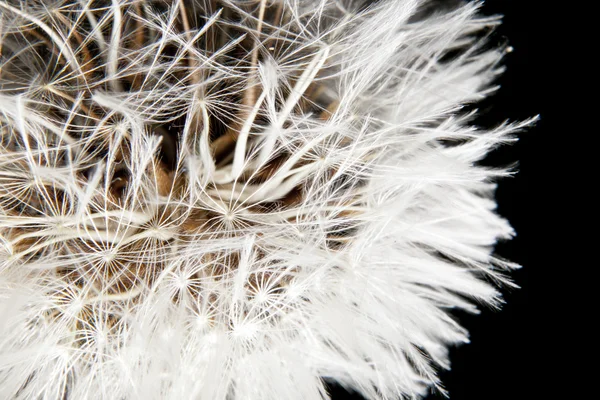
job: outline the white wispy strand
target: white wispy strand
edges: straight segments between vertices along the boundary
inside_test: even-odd
[[[519,266],[492,255],[495,242],[515,235],[508,222],[495,213],[495,181],[512,173],[511,169],[484,167],[478,163],[497,146],[517,140],[515,134],[536,119],[485,130],[470,124],[477,113],[461,110],[492,92],[505,50],[490,48],[484,36],[500,20],[479,15],[479,2],[429,14],[423,12],[426,0],[383,0],[370,5],[360,0],[220,0],[215,2],[130,0],[90,1],[0,1],[0,399],[328,399],[324,379],[332,379],[373,399],[419,399],[432,387],[444,391],[436,371],[449,366],[447,347],[468,341],[468,333],[447,313],[455,308],[477,313],[476,303],[497,308],[503,300],[493,284],[512,285],[506,273]],[[167,153],[176,158],[168,167]]]

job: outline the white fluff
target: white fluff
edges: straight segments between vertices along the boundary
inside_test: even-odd
[[[495,213],[494,182],[511,171],[480,166],[478,162],[497,146],[516,140],[514,134],[534,120],[483,131],[469,124],[474,114],[461,112],[463,106],[480,100],[491,91],[505,49],[490,49],[483,36],[499,19],[479,16],[477,2],[427,15],[421,13],[426,0],[388,0],[365,6],[354,0],[246,0],[200,1],[89,0],[0,1],[0,399],[245,399],[327,399],[323,378],[332,379],[373,399],[419,399],[433,386],[443,390],[435,371],[449,367],[447,347],[468,341],[467,333],[446,311],[457,308],[476,313],[475,303],[498,307],[501,297],[491,282],[510,283],[505,274],[517,266],[492,256],[493,244],[514,234],[509,224]],[[175,163],[167,169],[159,156],[168,138],[153,129],[178,125]],[[236,132],[227,155],[217,157],[213,126],[220,123]],[[146,35],[141,47],[132,45],[137,31]],[[317,104],[313,89],[321,90],[327,104]],[[210,34],[219,38],[213,52],[207,49]],[[125,85],[137,75],[141,78],[128,90]],[[252,179],[270,167],[266,179]],[[298,193],[299,200],[286,202],[291,193]],[[254,43],[245,55],[238,51]]]

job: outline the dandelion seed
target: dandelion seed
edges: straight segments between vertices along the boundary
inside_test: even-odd
[[[511,173],[477,164],[494,146],[515,140],[515,134],[535,119],[487,130],[473,128],[460,108],[489,95],[502,56],[513,48],[489,49],[482,34],[500,22],[478,14],[477,2],[432,12],[426,0],[369,1],[355,0],[54,0],[0,1],[0,397],[8,399],[327,399],[324,378],[332,379],[373,399],[419,398],[431,387],[444,391],[435,370],[448,367],[447,346],[468,341],[466,332],[445,313],[450,307],[475,312],[474,301],[496,307],[501,296],[483,277],[511,285],[506,273],[517,266],[492,255],[495,241],[513,236],[511,226],[494,212],[493,180]]]

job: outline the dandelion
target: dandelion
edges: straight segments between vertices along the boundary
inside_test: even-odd
[[[514,134],[534,120],[483,130],[471,125],[475,114],[461,109],[491,93],[505,48],[489,49],[485,36],[500,20],[479,15],[477,2],[439,10],[424,0],[358,1],[354,0],[0,0],[0,397],[6,399],[328,399],[324,380],[334,380],[372,399],[420,398],[432,387],[443,390],[435,371],[448,367],[447,346],[467,341],[467,333],[447,313],[452,308],[476,312],[475,302],[498,307],[501,297],[490,281],[511,285],[506,273],[517,266],[493,256],[493,244],[514,234],[509,224],[495,213],[494,181],[511,171],[480,166],[479,161],[496,146],[516,140]]]

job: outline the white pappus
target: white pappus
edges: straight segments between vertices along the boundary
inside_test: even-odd
[[[425,0],[0,0],[0,397],[4,399],[327,399],[326,378],[354,389],[370,399],[418,399],[431,388],[443,389],[436,370],[448,367],[447,347],[467,340],[467,333],[447,312],[453,308],[476,312],[475,302],[498,307],[501,298],[493,282],[511,285],[505,274],[517,266],[492,255],[496,241],[514,235],[509,223],[495,213],[494,182],[512,171],[485,167],[479,163],[494,147],[516,140],[514,133],[534,122],[506,123],[488,131],[472,125],[476,113],[463,110],[492,92],[505,49],[490,46],[485,37],[500,19],[480,15],[478,2],[465,2],[438,10]]]

